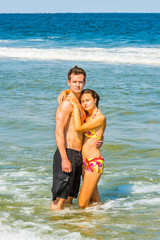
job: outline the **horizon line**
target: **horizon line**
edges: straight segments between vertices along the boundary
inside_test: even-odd
[[[0,12],[0,14],[84,14],[82,13],[87,14],[99,14],[103,13],[110,14],[114,13],[115,14],[127,13],[132,14],[159,14],[160,12],[126,12],[128,11],[124,12],[116,12],[118,11],[112,12],[72,12],[69,11],[65,12]]]

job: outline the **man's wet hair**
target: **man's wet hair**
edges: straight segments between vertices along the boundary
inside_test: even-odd
[[[71,74],[73,74],[77,75],[82,74],[84,77],[84,83],[86,79],[86,72],[81,68],[79,68],[76,64],[76,66],[69,70],[68,75],[68,79],[70,82],[71,78]]]

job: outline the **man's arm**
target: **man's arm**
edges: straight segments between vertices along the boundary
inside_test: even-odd
[[[104,141],[104,135],[103,135],[101,140],[99,140],[96,142],[96,146],[99,150],[102,146]]]
[[[67,172],[67,173],[72,171],[72,167],[70,161],[69,161],[67,156],[65,142],[65,138],[64,131],[67,124],[73,108],[71,104],[68,100],[64,100],[63,103],[58,106],[56,116],[56,129],[55,133],[57,146],[59,150],[62,160],[62,171]]]

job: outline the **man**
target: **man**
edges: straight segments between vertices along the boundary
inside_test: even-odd
[[[76,132],[74,125],[73,116],[73,107],[71,103],[68,99],[66,99],[58,106],[56,116],[56,129],[55,133],[57,146],[57,149],[54,155],[53,166],[53,182],[52,193],[53,195],[51,207],[52,210],[57,209],[61,209],[65,201],[66,203],[72,203],[72,199],[77,197],[79,189],[82,170],[82,160],[81,151],[83,140],[83,133]],[[68,78],[67,83],[70,88],[70,92],[68,96],[75,99],[78,104],[82,123],[83,123],[86,117],[84,110],[79,102],[79,98],[85,84],[86,78],[86,72],[81,68],[76,66],[68,72]]]

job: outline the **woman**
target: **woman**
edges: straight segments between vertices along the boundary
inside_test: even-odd
[[[106,126],[106,119],[105,117],[98,108],[99,98],[98,94],[94,90],[86,89],[82,91],[80,100],[83,107],[86,112],[86,121],[81,125],[81,121],[78,104],[74,99],[69,98],[74,108],[73,114],[74,116],[74,122],[76,131],[84,132],[84,140],[82,149],[83,163],[83,172],[82,170],[83,181],[79,197],[79,205],[82,209],[88,206],[90,202],[100,202],[100,199],[97,186],[99,180],[103,171],[103,164],[104,160],[101,155],[100,150],[96,146],[96,142],[101,139],[104,133]]]

